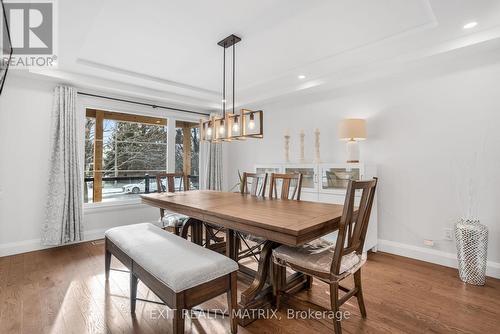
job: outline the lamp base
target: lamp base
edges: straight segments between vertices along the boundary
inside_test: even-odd
[[[347,157],[347,163],[358,163],[359,161],[359,148],[358,143],[354,140],[349,140],[346,145]]]

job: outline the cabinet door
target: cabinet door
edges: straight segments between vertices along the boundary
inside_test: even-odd
[[[358,164],[322,164],[320,167],[320,180],[319,191],[323,193],[341,194],[345,195],[349,181],[352,180],[359,180],[363,179],[363,169],[362,165]]]
[[[302,165],[284,165],[284,173],[300,173],[303,175],[302,182],[302,192],[308,193],[312,192],[316,193],[318,190],[318,181],[317,166],[312,164],[306,164]]]

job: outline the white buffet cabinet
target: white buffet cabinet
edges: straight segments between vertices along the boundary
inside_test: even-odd
[[[332,163],[310,164],[300,164],[287,163],[283,164],[259,164],[255,166],[256,173],[303,173],[303,178],[301,196],[301,200],[338,204],[344,204],[347,185],[349,180],[366,180],[377,176],[376,166],[367,164],[357,163]],[[373,205],[365,243],[365,250],[377,250],[378,233],[377,220],[377,197],[376,195]],[[336,237],[336,233],[332,233],[323,238],[334,241]],[[355,196],[358,202],[360,198],[360,193]],[[268,194],[268,189],[266,189],[266,197]]]

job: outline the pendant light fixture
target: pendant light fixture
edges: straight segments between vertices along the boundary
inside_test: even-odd
[[[263,138],[263,110],[253,110],[243,109],[237,114],[235,107],[235,45],[242,40],[233,34],[229,36],[217,43],[219,46],[223,47],[223,73],[222,96],[222,103],[221,114],[218,116],[213,116],[208,119],[204,119],[200,120],[200,132],[202,141],[216,142],[238,140],[242,140],[248,138]],[[231,112],[227,112],[226,87],[226,49],[232,47],[232,105]]]

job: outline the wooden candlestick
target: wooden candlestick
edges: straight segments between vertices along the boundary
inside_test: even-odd
[[[320,153],[320,132],[319,128],[316,128],[314,133],[315,135],[315,163],[319,163],[321,162]]]
[[[305,136],[303,128],[300,132],[300,157],[299,161],[302,163],[306,162],[305,161],[304,146],[304,140]]]
[[[285,162],[290,162],[290,137],[288,128],[285,132],[284,139],[284,146]]]

